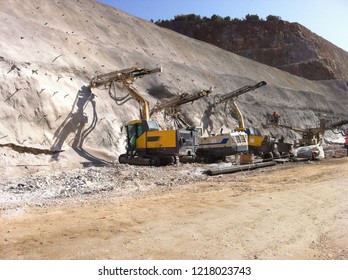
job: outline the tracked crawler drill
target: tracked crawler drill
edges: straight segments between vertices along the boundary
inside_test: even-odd
[[[320,145],[322,144],[325,132],[325,131],[330,130],[337,134],[339,133],[345,136],[345,132],[344,131],[343,126],[348,124],[348,120],[342,120],[334,123],[328,124],[327,124],[325,119],[323,119],[323,118],[319,120],[319,124],[317,127],[307,128],[300,128],[287,125],[283,124],[272,124],[278,127],[286,128],[292,130],[301,134],[301,138],[297,141],[299,146]]]
[[[179,127],[197,131],[200,133],[198,140],[194,142],[195,150],[195,160],[202,161],[209,163],[225,159],[226,156],[248,151],[247,142],[247,138],[245,133],[241,132],[221,133],[217,135],[213,135],[206,137],[201,137],[201,130],[195,127],[191,127],[183,120],[181,109],[182,105],[192,102],[201,98],[206,97],[212,93],[212,87],[208,90],[203,90],[191,94],[185,93],[169,98],[158,103],[156,105],[151,111],[150,115],[162,111],[176,121],[176,126]]]
[[[137,90],[131,86],[136,79],[144,76],[150,74],[161,72],[161,68],[149,69],[134,67],[97,76],[92,79],[89,86],[90,88],[105,87],[109,89],[109,93],[118,104],[122,105],[132,98],[140,104],[141,108],[140,119],[134,120],[125,125],[127,136],[127,145],[125,154],[120,155],[119,160],[120,163],[126,163],[134,165],[151,165],[155,166],[169,164],[175,162],[182,156],[187,156],[194,155],[194,142],[198,135],[195,131],[181,130],[160,130],[159,126],[156,121],[150,119],[149,102],[141,96]],[[129,93],[129,95],[117,99],[112,93],[116,83],[122,84]]]
[[[225,104],[225,110],[228,105],[233,111],[234,111],[238,118],[238,126],[235,130],[241,133],[246,133],[247,141],[248,150],[252,153],[258,155],[262,156],[264,158],[270,158],[279,157],[280,155],[278,148],[280,144],[276,141],[265,136],[261,135],[260,130],[256,128],[250,127],[245,127],[244,117],[242,113],[236,103],[237,98],[241,95],[246,93],[250,91],[253,91],[267,84],[264,80],[252,86],[248,85],[226,94],[216,96],[212,105],[214,108],[221,104]],[[286,145],[283,152],[288,152],[290,148],[290,145]],[[206,153],[210,151],[208,151],[202,147],[202,151]],[[211,154],[215,153],[212,149]],[[197,152],[200,153],[199,149]]]

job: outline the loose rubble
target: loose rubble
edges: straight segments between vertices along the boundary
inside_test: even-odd
[[[224,180],[218,176],[213,178],[205,174],[205,171],[210,168],[223,168],[230,167],[234,164],[230,162],[223,162],[216,164],[202,164],[196,163],[180,164],[176,166],[155,167],[137,166],[116,163],[111,166],[78,168],[67,171],[61,171],[61,169],[53,171],[48,170],[41,166],[42,170],[33,174],[25,175],[25,173],[18,177],[8,177],[0,183],[0,209],[5,209],[19,207],[28,204],[41,204],[55,203],[68,198],[78,200],[82,200],[90,195],[123,197],[151,191],[158,192],[166,191],[179,186],[193,184],[199,182]],[[346,151],[342,145],[324,145],[325,158],[346,157]],[[251,177],[250,171],[245,171]]]
[[[106,195],[123,196],[135,193],[153,190],[160,191],[186,184],[191,183],[209,180],[203,173],[204,168],[197,165],[191,164],[189,169],[184,165],[178,166],[156,167],[128,166],[130,165],[115,164],[114,166],[104,167],[91,167],[61,172],[55,172],[55,174],[48,174],[48,172],[39,173],[19,178],[8,180],[0,183],[0,206],[4,208],[26,204],[42,204],[68,198],[80,199],[87,195]]]

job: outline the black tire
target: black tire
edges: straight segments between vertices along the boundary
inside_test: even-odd
[[[279,159],[280,157],[280,153],[277,151],[273,151],[272,154],[273,154],[273,158]]]
[[[160,159],[157,157],[153,157],[155,158],[151,158],[150,162],[150,166],[159,166],[160,164]]]
[[[272,160],[274,159],[273,153],[271,152],[266,152],[268,153],[264,153],[262,157],[263,159]]]
[[[213,157],[208,155],[207,155],[205,156],[204,157],[204,163],[209,164],[209,163],[213,163],[214,161]]]
[[[127,155],[125,154],[121,154],[119,157],[119,163],[126,163]]]

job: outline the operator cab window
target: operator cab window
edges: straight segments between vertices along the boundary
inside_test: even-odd
[[[127,126],[128,134],[129,144],[132,149],[135,149],[136,147],[136,139],[138,138],[139,132],[139,128],[137,124],[130,124]],[[141,125],[140,128],[141,130]]]
[[[261,135],[260,131],[259,129],[250,127],[251,128],[248,128],[244,131],[249,135],[256,136]]]
[[[155,121],[147,121],[148,126],[148,130],[159,130],[159,126],[157,122]]]

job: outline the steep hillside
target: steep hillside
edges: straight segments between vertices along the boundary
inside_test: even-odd
[[[312,80],[348,79],[348,53],[329,42],[298,23],[290,23],[282,20],[260,21],[244,20],[246,21],[222,21],[218,22],[210,21],[163,21],[160,25],[196,39],[210,43],[224,49],[271,66],[275,67],[296,75]]]
[[[243,86],[265,80],[268,85],[254,92],[240,97],[239,104],[246,117],[246,125],[261,126],[267,114],[276,110],[280,112],[285,123],[302,127],[315,125],[320,115],[348,118],[348,83],[343,81],[314,82],[304,79],[226,51],[212,45],[181,35],[92,0],[75,1],[61,0],[37,0],[27,1],[13,0],[0,3],[0,77],[0,145],[12,144],[50,150],[67,150],[58,159],[70,152],[65,162],[71,162],[74,156],[78,156],[80,162],[100,160],[104,158],[113,159],[124,150],[124,133],[120,130],[123,123],[139,117],[138,104],[133,100],[119,107],[104,90],[93,90],[94,99],[86,91],[86,87],[95,75],[133,66],[152,68],[163,67],[162,73],[145,77],[136,81],[134,85],[149,101],[152,107],[160,98],[184,92],[189,92],[214,87],[214,94],[226,93]],[[208,100],[200,100],[184,107],[185,119],[193,124],[201,124],[206,133],[218,131],[222,127],[229,129],[236,127],[237,121],[220,107],[213,114],[206,112]],[[161,125],[165,126],[162,116],[157,116]],[[119,95],[125,95],[126,91],[119,89]],[[271,133],[283,132],[272,128]],[[291,136],[297,135],[286,131]]]

